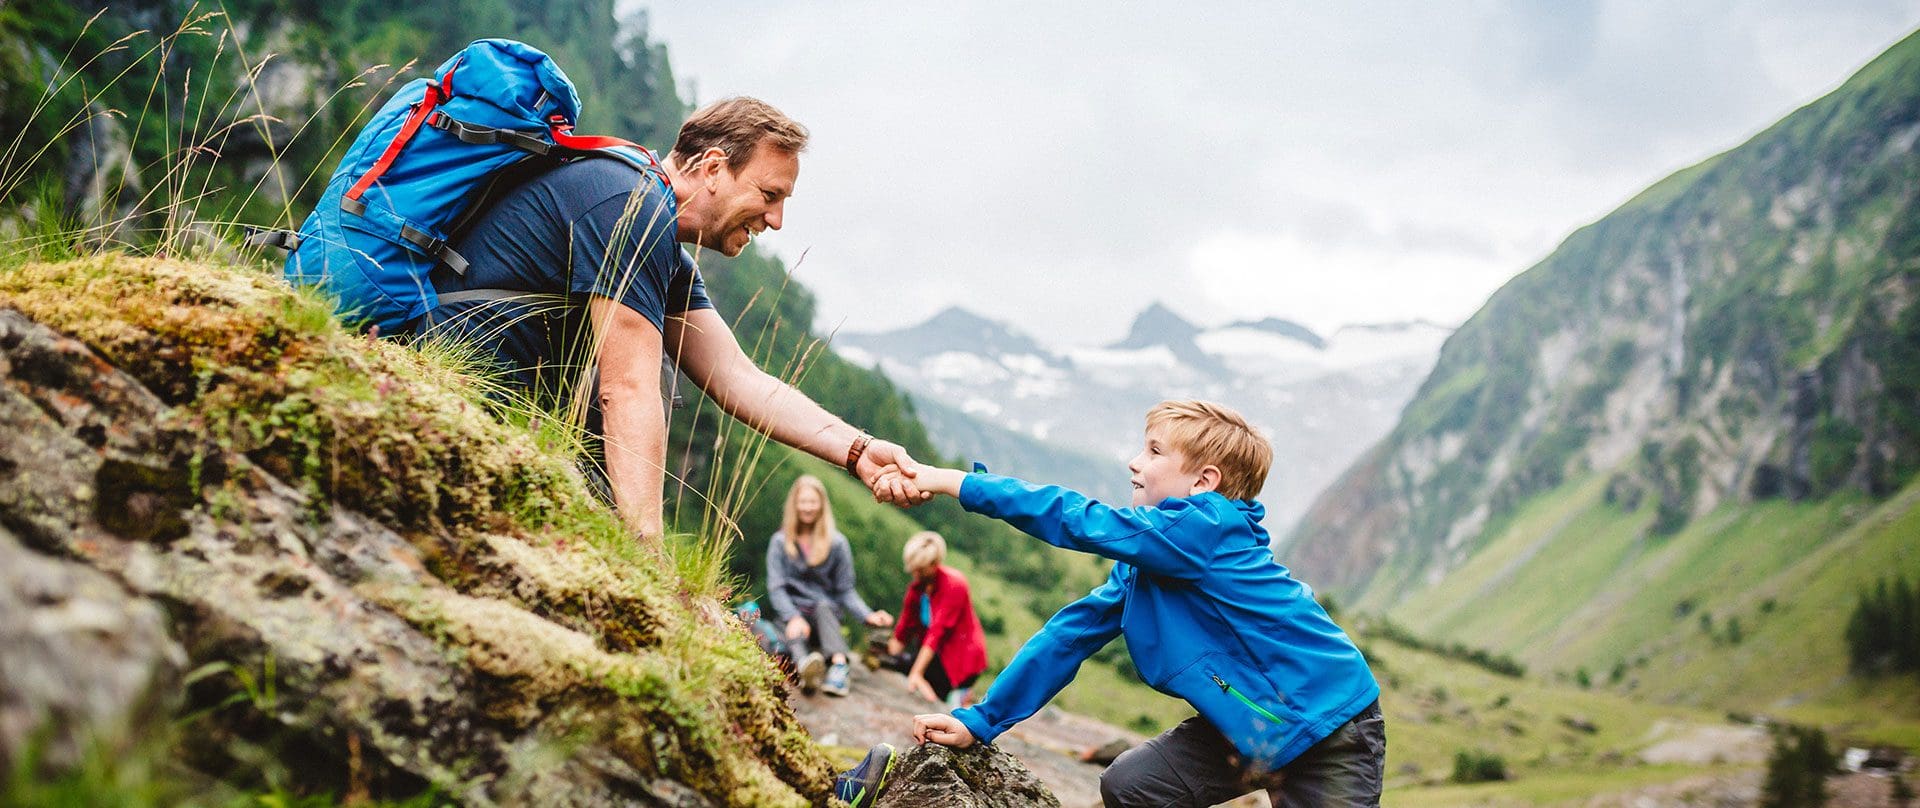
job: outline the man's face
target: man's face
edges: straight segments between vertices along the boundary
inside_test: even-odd
[[[798,154],[762,144],[756,146],[751,157],[737,172],[727,167],[724,156],[713,150],[691,178],[699,183],[683,208],[683,223],[697,227],[698,245],[730,257],[739,255],[755,236],[769,228],[777,230],[782,226],[785,199],[792,195],[799,167]]]
[[[1158,427],[1147,429],[1143,449],[1129,464],[1132,488],[1132,506],[1154,506],[1169,498],[1183,498],[1191,495],[1198,476],[1184,470],[1185,458],[1164,439]]]

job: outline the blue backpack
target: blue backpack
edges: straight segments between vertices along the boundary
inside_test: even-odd
[[[572,135],[581,104],[574,86],[550,57],[529,45],[505,39],[477,40],[439,67],[434,77],[410,81],[374,115],[343,157],[318,204],[297,233],[281,231],[254,234],[247,241],[289,249],[283,275],[294,285],[321,287],[337,299],[336,314],[351,325],[394,336],[441,303],[428,275],[441,262],[463,276],[468,264],[449,244],[488,197],[515,180],[510,168],[540,167],[529,161],[544,157],[544,164],[586,156],[613,156],[653,175],[672,192],[669,181],[651,152],[623,139]]]

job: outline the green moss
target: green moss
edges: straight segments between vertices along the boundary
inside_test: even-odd
[[[825,801],[832,771],[783,701],[784,685],[769,662],[703,584],[687,585],[671,547],[635,542],[615,515],[586,492],[568,454],[577,444],[510,406],[489,401],[485,384],[463,374],[458,354],[442,346],[422,351],[350,335],[332,321],[323,301],[292,292],[264,271],[104,255],[62,263],[31,263],[0,272],[0,303],[81,339],[174,404],[171,417],[215,449],[196,464],[205,479],[208,458],[241,455],[263,469],[308,487],[317,513],[331,502],[354,507],[400,532],[419,556],[413,561],[447,586],[388,582],[361,584],[361,594],[401,615],[482,679],[488,713],[504,725],[537,730],[555,743],[598,741],[640,768],[679,780],[723,804],[800,805]],[[211,512],[237,482],[231,475],[160,493],[207,502]],[[132,469],[115,478],[152,489],[150,476]]]

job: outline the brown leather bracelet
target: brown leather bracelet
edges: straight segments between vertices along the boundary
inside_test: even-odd
[[[873,439],[872,434],[862,431],[850,445],[845,463],[845,467],[849,474],[858,478],[856,469],[858,462]]]

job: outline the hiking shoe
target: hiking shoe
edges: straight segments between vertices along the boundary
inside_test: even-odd
[[[818,652],[810,652],[799,664],[799,678],[802,691],[808,695],[820,688],[826,667],[824,657]]]
[[[829,695],[844,696],[848,695],[848,689],[850,670],[847,662],[843,661],[834,663],[827,672],[824,683],[821,689]]]
[[[887,743],[880,743],[873,746],[862,761],[852,769],[837,776],[835,780],[835,795],[855,808],[869,808],[886,786],[896,755],[895,747]]]

